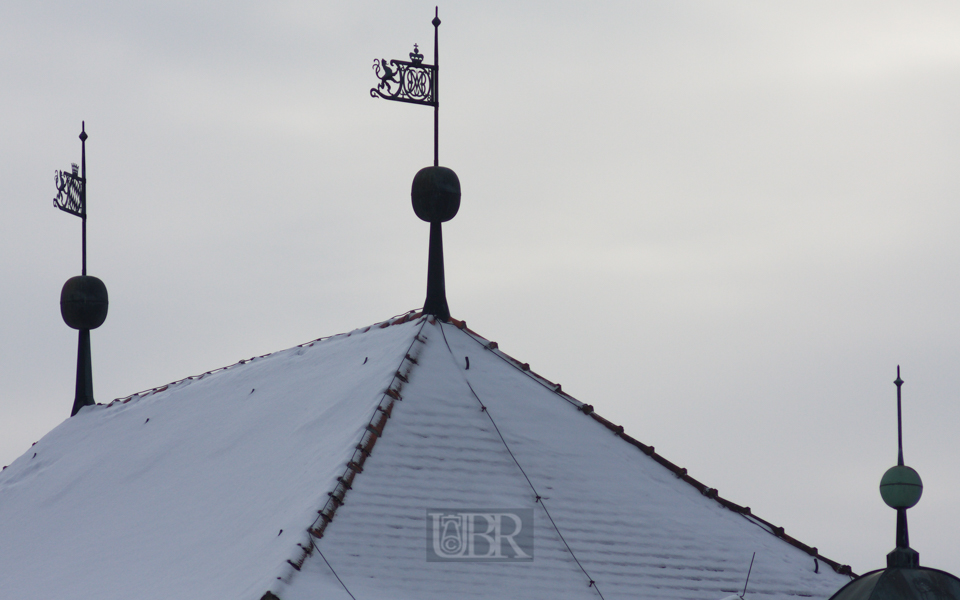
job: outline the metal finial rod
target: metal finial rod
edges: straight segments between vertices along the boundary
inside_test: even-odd
[[[85,121],[82,121],[82,130],[79,137],[82,144],[81,171],[81,187],[80,191],[81,199],[82,239],[82,275],[86,276],[86,182],[85,159],[85,142],[88,136],[85,132]]]
[[[902,433],[902,422],[901,399],[901,387],[904,382],[900,376],[900,367],[898,364],[897,369],[897,378],[894,382],[897,387],[897,402],[898,424],[898,466],[904,466],[903,454]]]
[[[906,508],[897,508],[896,548],[909,548],[909,539]],[[897,378],[894,382],[897,387],[898,436],[898,466],[904,466],[903,454],[902,431],[901,388],[904,382],[900,376],[900,367],[898,364],[897,369]]]
[[[909,548],[909,539],[906,509],[900,507],[897,511],[897,522],[896,545],[897,548]]]
[[[434,115],[434,167],[439,166],[438,153],[439,106],[439,65],[438,42],[438,29],[441,22],[438,16],[438,7],[435,6],[435,16],[431,23],[435,26],[434,46],[435,50],[434,71],[433,86],[434,84],[434,106],[435,110]]]
[[[79,330],[77,368],[75,391],[75,397],[70,416],[74,416],[85,406],[96,404],[93,392],[90,329]]]
[[[431,220],[428,265],[427,297],[424,303],[424,313],[434,315],[444,321],[449,321],[450,313],[446,299],[442,234],[442,220]],[[433,89],[434,111],[434,168],[439,167],[439,54],[438,31],[441,21],[438,16],[438,7],[435,6],[435,16],[432,22],[435,29],[434,36],[434,66]]]
[[[442,236],[442,222],[430,222],[430,229],[428,268],[427,293],[422,312],[434,315],[446,323],[450,318],[450,312],[445,293],[445,283]]]
[[[897,510],[896,539],[896,548],[886,556],[888,568],[919,568],[919,554],[909,546],[909,538],[907,516],[907,510],[918,503],[922,493],[922,481],[915,470],[904,465],[902,435],[902,386],[904,382],[900,375],[900,366],[897,365],[897,377],[894,383],[897,387],[898,447],[898,464],[885,472],[880,483],[880,492],[885,504]]]

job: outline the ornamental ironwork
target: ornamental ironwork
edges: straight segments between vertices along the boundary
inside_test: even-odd
[[[437,107],[436,80],[437,66],[423,63],[424,56],[419,52],[418,44],[414,44],[414,51],[409,54],[410,61],[380,59],[373,59],[373,69],[380,82],[375,88],[371,88],[370,93],[372,97]]]
[[[85,122],[82,122],[81,133],[78,137],[81,141],[81,162],[79,166],[74,163],[70,171],[55,171],[55,184],[57,188],[57,194],[53,200],[54,207],[81,218],[82,242],[82,274],[86,276],[86,180],[85,157],[85,142],[88,137],[85,131]]]
[[[54,206],[67,213],[83,218],[85,214],[84,197],[83,189],[85,182],[79,171],[78,164],[72,164],[72,172],[55,170],[55,183],[57,187],[57,195],[53,201]]]

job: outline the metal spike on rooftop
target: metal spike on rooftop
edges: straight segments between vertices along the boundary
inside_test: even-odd
[[[81,218],[82,230],[81,275],[69,279],[62,288],[60,302],[62,318],[69,327],[79,330],[78,352],[75,396],[71,416],[75,415],[85,406],[94,404],[90,342],[90,331],[102,325],[107,315],[108,307],[107,289],[101,279],[86,274],[86,177],[85,144],[88,137],[85,131],[85,122],[82,122],[81,141],[81,166],[78,173],[77,164],[71,164],[71,171],[56,171],[57,196],[53,200],[54,207]]]
[[[459,179],[453,170],[439,165],[439,74],[438,29],[441,23],[435,6],[435,16],[431,22],[434,27],[434,65],[424,64],[417,43],[409,56],[411,61],[374,59],[373,69],[380,82],[370,93],[372,97],[409,103],[426,105],[434,107],[434,166],[421,169],[414,178],[411,195],[414,210],[419,218],[430,223],[427,290],[423,311],[437,317],[446,322],[450,320],[450,311],[446,300],[442,236],[442,223],[453,218],[459,209],[461,193]]]
[[[897,511],[896,547],[887,557],[888,567],[919,568],[919,554],[909,546],[909,539],[906,510],[917,504],[922,494],[922,483],[917,471],[904,465],[903,456],[902,427],[902,386],[904,382],[900,376],[900,366],[897,365],[897,377],[894,383],[897,387],[898,447],[898,464],[890,469],[883,475],[880,485],[881,496],[886,504]]]
[[[887,555],[887,567],[866,573],[855,579],[835,593],[830,600],[923,600],[934,597],[941,600],[960,600],[960,579],[949,573],[940,570],[920,566],[918,553],[909,546],[906,511],[918,503],[922,493],[922,483],[916,470],[904,465],[903,459],[901,394],[903,382],[898,364],[896,381],[892,382],[897,386],[898,441],[898,464],[885,472],[880,483],[880,491],[885,504],[897,510],[897,527],[896,548]]]

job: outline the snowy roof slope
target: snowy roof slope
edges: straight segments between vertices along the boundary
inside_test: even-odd
[[[558,389],[468,330],[411,314],[382,324],[262,357],[103,406],[87,407],[52,431],[0,475],[0,590],[10,597],[87,598],[272,598],[268,590],[283,600],[310,598],[402,599],[535,597],[566,598],[718,598],[740,591],[752,551],[757,553],[748,595],[767,598],[828,597],[850,579],[821,562],[815,574],[815,552],[716,494]],[[532,508],[535,522],[534,561],[522,563],[426,562],[425,512],[429,508]]]
[[[765,522],[731,508],[702,485],[706,495],[684,478],[622,439],[600,419],[588,417],[583,404],[557,392],[557,388],[499,352],[493,344],[449,324],[431,323],[419,333],[423,343],[402,393],[362,474],[358,475],[316,545],[274,591],[283,600],[330,598],[438,599],[445,598],[720,598],[741,590],[752,552],[757,552],[749,589],[750,597],[779,598],[806,597],[827,598],[850,579],[813,558],[819,557],[779,538]],[[426,509],[481,507],[533,508],[535,537],[533,562],[493,563],[426,562]]]
[[[0,474],[0,591],[7,598],[118,599],[260,598],[307,539],[305,532],[349,458],[420,325],[410,322],[360,334],[342,335],[259,358],[195,379],[189,379],[127,401],[88,407],[62,423]]]

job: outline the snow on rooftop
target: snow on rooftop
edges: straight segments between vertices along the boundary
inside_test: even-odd
[[[772,534],[759,520],[726,508],[583,412],[581,403],[557,392],[555,386],[530,373],[483,340],[452,325],[436,323],[422,329],[423,348],[376,447],[314,551],[275,593],[284,600],[305,600],[312,597],[355,598],[431,599],[456,598],[657,598],[720,598],[741,591],[753,551],[757,552],[750,583],[750,596],[768,598],[829,597],[850,579]],[[426,562],[425,509],[492,507],[529,508],[535,512],[535,559],[531,562],[495,563]]]
[[[256,359],[196,380],[188,380],[123,404],[87,407],[58,426],[0,474],[0,589],[6,597],[80,599],[260,598],[306,536],[305,531],[347,460],[416,331],[414,322],[354,335],[344,335]]]
[[[812,549],[790,540],[766,523],[720,498],[663,459],[469,330],[413,314],[387,323],[283,351],[104,406],[88,407],[60,425],[0,474],[0,588],[7,597],[128,599],[229,598],[260,600],[268,591],[283,600],[306,598],[409,599],[534,597],[551,598],[719,598],[740,592],[752,552],[757,552],[748,595],[763,598],[828,597],[848,581]],[[427,562],[426,511],[430,508],[530,508],[534,519],[534,560],[525,562]]]

